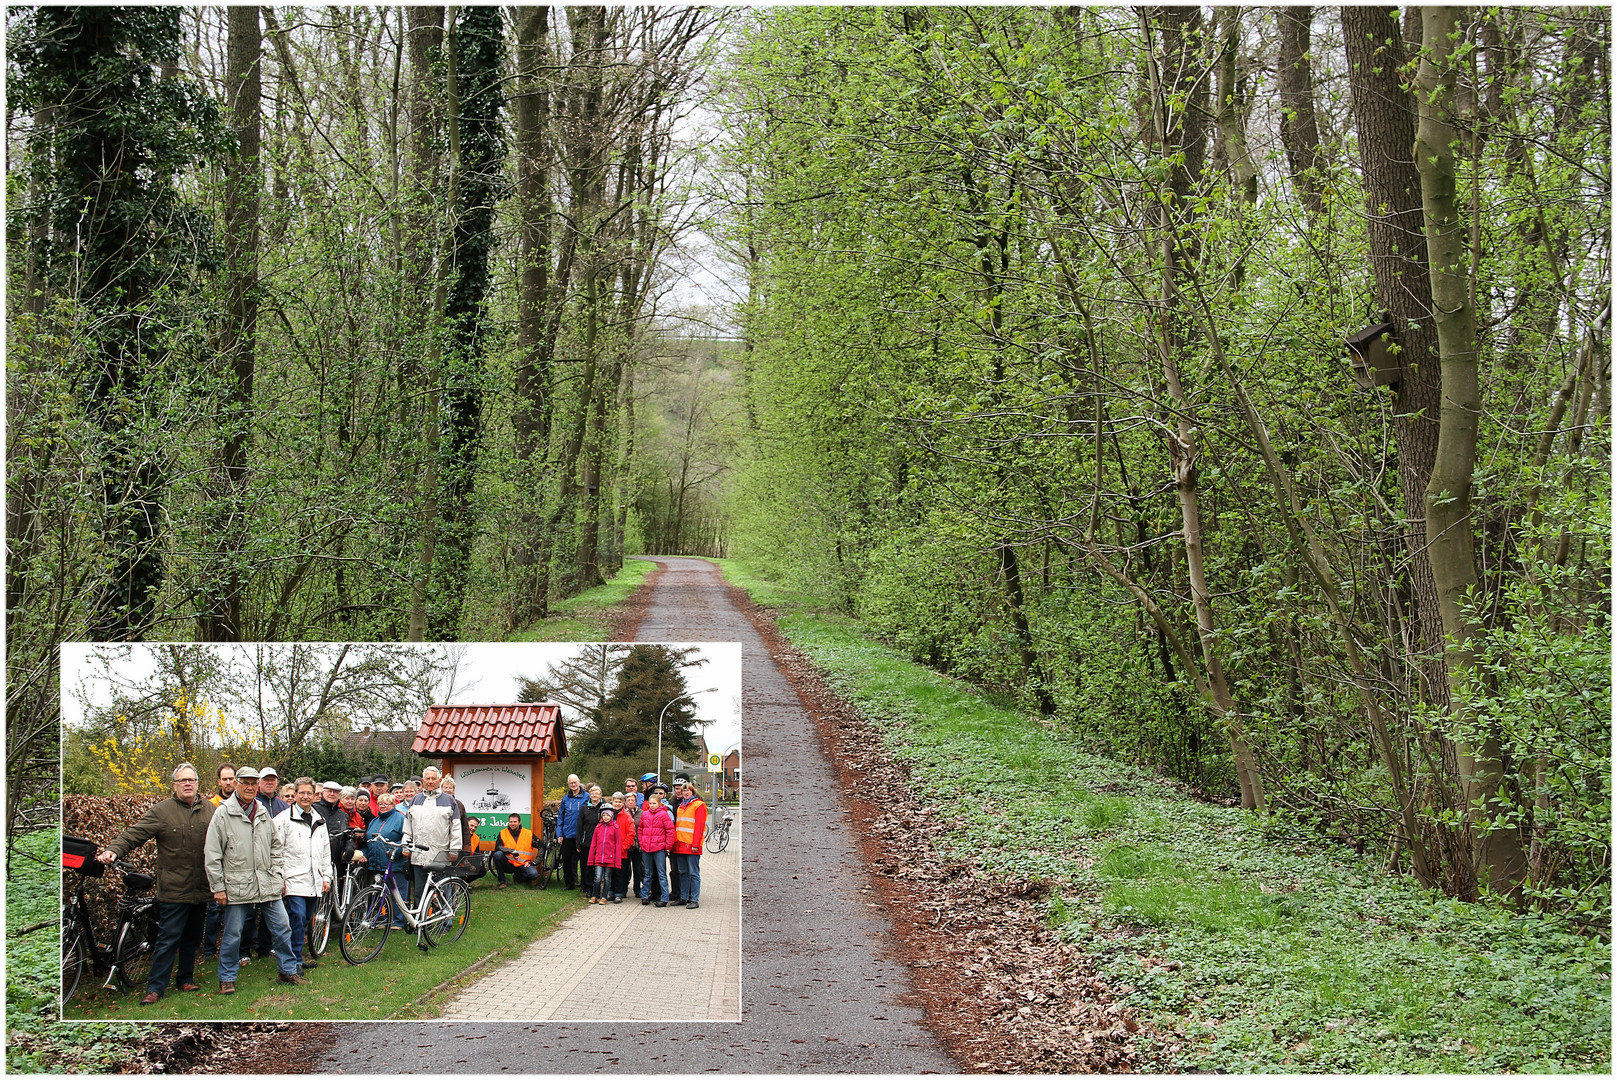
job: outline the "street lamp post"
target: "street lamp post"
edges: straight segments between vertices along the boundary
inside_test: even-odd
[[[709,688],[704,690],[692,692],[672,699],[665,705],[659,714],[658,729],[657,774],[660,781],[662,760],[661,756],[662,744],[662,735],[663,721],[667,711],[673,704],[679,701],[688,699],[700,694],[715,692],[717,688]]]

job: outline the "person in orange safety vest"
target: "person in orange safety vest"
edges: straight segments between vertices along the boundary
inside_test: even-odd
[[[526,881],[532,886],[537,884],[536,848],[531,830],[523,827],[520,815],[514,813],[509,816],[509,825],[499,833],[496,849],[491,861],[498,881],[497,889],[506,888],[505,876],[508,871],[518,881]]]
[[[688,798],[680,804],[676,817],[673,850],[679,866],[678,891],[673,902],[677,905],[683,901],[688,909],[699,908],[700,878],[700,859],[705,836],[708,808],[692,787],[687,786]]]

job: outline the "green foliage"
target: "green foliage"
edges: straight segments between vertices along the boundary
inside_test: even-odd
[[[1050,918],[1099,956],[1108,982],[1179,1041],[1172,1069],[1241,1072],[1396,1072],[1605,1071],[1610,1065],[1610,948],[1600,937],[1578,932],[1575,920],[1488,903],[1462,904],[1398,879],[1283,814],[1262,823],[1239,811],[1194,801],[1180,788],[1129,764],[1087,753],[1069,731],[1045,729],[1017,711],[988,701],[966,684],[924,669],[867,636],[854,624],[764,585],[755,567],[726,562],[730,579],[782,608],[780,623],[790,639],[827,672],[835,689],[874,724],[889,749],[910,768],[912,792],[951,821],[942,852],[996,878],[1043,880],[1054,887]]]
[[[547,619],[511,633],[509,641],[605,641],[611,638],[610,619],[617,614],[617,610],[644,582],[646,577],[656,570],[656,563],[647,560],[631,559],[609,576],[606,583],[551,605]]]
[[[1344,80],[1316,79],[1313,104],[1331,135],[1319,206],[1302,205],[1267,134],[1283,127],[1269,10],[1220,11],[1220,33],[1189,34],[1185,61],[1208,78],[1164,91],[1175,118],[1211,111],[1221,41],[1236,53],[1235,119],[1254,154],[1263,198],[1249,202],[1212,116],[1183,154],[1165,153],[1150,121],[1147,66],[1179,63],[1132,9],[777,8],[749,14],[732,59],[724,154],[746,184],[726,223],[726,240],[744,252],[747,432],[729,492],[735,553],[785,586],[859,618],[905,654],[1006,700],[1035,705],[1089,749],[1125,758],[1224,798],[1238,791],[1227,732],[1196,683],[1215,652],[1272,799],[1361,850],[1393,845],[1398,807],[1368,720],[1367,695],[1384,714],[1428,831],[1451,827],[1458,777],[1443,744],[1463,734],[1504,740],[1511,806],[1490,815],[1536,850],[1535,893],[1602,925],[1609,888],[1594,838],[1609,829],[1602,653],[1609,596],[1609,391],[1598,361],[1581,380],[1539,454],[1558,384],[1575,374],[1584,333],[1602,356],[1610,200],[1599,165],[1609,159],[1609,118],[1588,106],[1610,82],[1591,59],[1611,32],[1605,15],[1559,8],[1475,12],[1494,102],[1462,173],[1461,203],[1475,199],[1484,404],[1475,491],[1480,623],[1494,639],[1460,731],[1451,723],[1439,641],[1421,640],[1425,549],[1411,548],[1405,520],[1425,513],[1400,483],[1400,464],[1419,455],[1392,434],[1404,400],[1391,390],[1355,391],[1341,342],[1363,324],[1373,282],[1354,118]],[[1205,632],[1192,605],[1183,496],[1193,489],[1212,620]],[[1254,407],[1297,499],[1278,496],[1213,339]],[[1342,625],[1301,558],[1291,525],[1309,525],[1341,593]],[[1343,652],[1347,633],[1364,657],[1361,677]],[[1193,428],[1196,459],[1184,461],[1177,439]],[[1531,775],[1552,741],[1547,780]],[[1516,595],[1531,580],[1545,595]]]

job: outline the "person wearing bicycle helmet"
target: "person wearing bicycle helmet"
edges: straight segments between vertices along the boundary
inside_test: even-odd
[[[134,825],[130,826],[96,857],[102,863],[114,862],[151,839],[156,839],[156,904],[159,927],[142,1006],[154,1004],[163,996],[178,955],[178,987],[183,993],[200,989],[194,979],[194,963],[204,932],[210,892],[203,868],[203,847],[215,807],[200,795],[199,772],[191,762],[182,762],[171,772],[173,797],[154,804]]]

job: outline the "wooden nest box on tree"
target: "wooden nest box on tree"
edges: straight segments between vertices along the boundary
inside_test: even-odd
[[[1402,378],[1399,357],[1393,346],[1397,344],[1392,321],[1384,321],[1366,327],[1347,338],[1346,343],[1349,352],[1354,378],[1363,389],[1371,389],[1376,386],[1397,386]]]
[[[481,820],[475,831],[482,840],[493,842],[513,812],[521,816],[525,825],[539,832],[535,819],[544,806],[545,764],[565,759],[567,751],[559,704],[551,703],[525,704],[441,705],[428,708],[411,748],[416,754],[442,759],[444,776],[456,778],[457,796],[466,807],[468,817]]]

